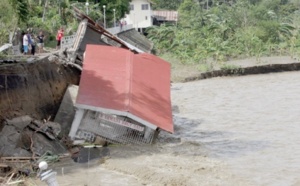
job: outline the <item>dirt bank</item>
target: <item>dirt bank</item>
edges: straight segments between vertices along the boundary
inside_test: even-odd
[[[79,84],[79,71],[75,69],[58,64],[54,62],[50,62],[46,59],[41,60],[33,63],[21,62],[10,64],[0,64],[0,116],[7,118],[15,116],[26,115],[30,115],[38,119],[48,118],[49,116],[53,117],[56,113],[68,84]]]
[[[300,70],[300,63],[290,63],[286,64],[270,64],[257,66],[245,67],[233,67],[225,69],[217,70],[216,70],[209,72],[200,73],[199,75],[190,77],[184,79],[184,82],[186,82],[198,80],[224,76],[237,76],[255,74],[262,74],[274,72],[296,71]]]
[[[198,80],[216,77],[227,76],[237,76],[255,74],[262,74],[274,72],[295,71],[299,70],[299,60],[293,58],[289,56],[270,56],[272,57],[251,58],[235,60],[223,62],[213,62],[209,64],[203,65],[205,64],[188,64],[172,63],[172,82],[185,82]]]

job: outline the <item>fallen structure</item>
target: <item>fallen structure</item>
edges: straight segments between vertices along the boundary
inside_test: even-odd
[[[173,133],[172,113],[170,97],[170,64],[155,56],[150,54],[135,54],[130,51],[115,47],[91,45],[87,45],[84,61],[83,71],[81,77],[77,99],[75,105],[77,109],[76,113],[69,136],[73,139],[83,139],[92,143],[96,135],[104,139],[113,143],[151,143],[160,129],[168,132]]]
[[[146,42],[145,36],[137,37],[131,33],[134,31],[126,31],[122,38],[120,38],[110,33],[100,25],[92,20],[75,8],[75,14],[79,21],[81,21],[73,43],[65,50],[67,62],[69,64],[83,65],[83,71],[76,104],[77,109],[77,113],[71,112],[65,116],[59,113],[61,116],[57,117],[55,121],[64,122],[63,132],[70,130],[65,121],[70,121],[71,117],[75,116],[69,136],[73,139],[77,139],[75,143],[82,143],[86,142],[93,143],[99,138],[115,143],[151,143],[160,129],[173,133],[172,122],[170,96],[170,66],[167,65],[168,63],[152,55],[147,56],[148,60],[145,58],[135,59],[143,53],[150,53],[153,46],[150,42]],[[163,117],[160,118],[151,112],[145,113],[142,117],[136,113],[131,114],[131,111],[117,110],[120,108],[114,108],[114,112],[107,112],[107,105],[94,105],[90,109],[90,103],[85,102],[82,98],[82,90],[91,93],[90,89],[95,89],[95,87],[103,88],[107,95],[111,89],[105,90],[106,84],[101,84],[98,78],[86,80],[86,70],[85,63],[90,63],[85,61],[102,61],[97,65],[112,65],[117,59],[118,63],[114,66],[108,67],[105,71],[101,70],[104,66],[94,66],[93,69],[97,71],[98,76],[105,75],[108,71],[113,74],[120,70],[119,67],[125,67],[134,64],[138,67],[136,60],[145,65],[139,68],[144,72],[151,69],[144,64],[151,64],[152,70],[140,77],[131,76],[134,79],[146,79],[145,85],[149,87],[149,78],[153,78],[153,74],[162,73],[166,80],[158,79],[154,81],[157,85],[151,84],[160,88],[166,86],[164,91],[155,94],[167,93],[164,102],[167,109],[163,109],[159,108],[157,112],[161,111],[165,112]],[[93,100],[106,100],[113,103],[114,97],[107,97],[95,93]],[[98,51],[93,52],[95,56],[91,59],[88,58],[84,59],[84,55],[90,55],[92,48],[87,46],[95,46],[98,45]],[[142,108],[151,108],[155,102],[153,97],[151,103],[144,104],[140,103]],[[70,94],[66,94],[68,100],[66,105],[74,105],[74,99],[70,100]],[[105,121],[105,126],[101,129],[95,131],[95,127],[99,127],[100,122],[102,127],[105,118],[110,118]],[[84,87],[90,81],[99,82],[90,87]],[[125,68],[121,70],[128,73],[136,72],[129,68]],[[92,112],[96,112],[98,119],[91,119]],[[138,134],[128,137],[131,132]],[[125,81],[124,84],[132,84],[134,83]],[[132,92],[124,92],[122,93],[130,95]],[[68,107],[62,106],[62,111]],[[157,98],[159,103],[163,102]],[[154,117],[157,121],[152,121]],[[127,37],[132,35],[136,38],[131,37]],[[112,57],[121,55],[117,58]],[[157,75],[154,77],[163,77]],[[110,96],[119,96],[112,94]],[[126,101],[135,101],[135,99]],[[131,42],[129,43],[121,39]],[[132,60],[126,58],[134,58]],[[99,110],[104,109],[100,113]],[[113,82],[113,80],[106,80]],[[163,119],[168,118],[168,120]]]
[[[112,34],[104,28],[101,25],[94,21],[86,15],[84,14],[79,10],[75,8],[74,9],[75,15],[76,17],[80,22],[77,32],[74,38],[75,38],[72,43],[71,41],[70,47],[66,50],[70,53],[76,53],[82,56],[85,51],[87,43],[88,44],[114,46],[130,50],[134,52],[135,53],[143,53],[143,51],[139,48],[135,47]]]

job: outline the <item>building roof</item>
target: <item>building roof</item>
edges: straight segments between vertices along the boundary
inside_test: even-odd
[[[137,52],[135,53],[143,52],[143,51],[132,45],[122,40],[111,33],[102,26],[93,20],[78,9],[74,7],[73,8],[75,12],[75,16],[82,22],[86,20],[87,22],[87,27],[100,35],[106,36],[108,38],[114,41],[118,44],[120,45],[120,47],[128,49]],[[97,43],[103,42],[104,42],[103,40],[99,41],[98,39]],[[95,41],[96,40],[99,38],[95,37]]]
[[[76,106],[80,108],[93,110],[106,113],[128,117],[144,125],[153,129],[159,128],[166,131],[173,133],[173,127],[170,94],[170,64],[167,62],[151,54],[144,53],[142,54],[135,54],[128,50],[116,47],[96,45],[87,45],[79,88],[79,92],[77,97]]]
[[[178,19],[178,12],[176,11],[160,10],[156,10],[154,11],[153,12],[153,16],[157,17],[161,19],[163,17],[165,18],[162,20],[167,21],[177,21]]]

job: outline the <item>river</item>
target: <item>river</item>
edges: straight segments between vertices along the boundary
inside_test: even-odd
[[[233,174],[246,180],[255,185],[287,185],[300,184],[300,144],[300,72],[286,72],[261,75],[255,75],[239,77],[227,77],[217,78],[201,81],[176,84],[172,86],[172,100],[179,108],[179,112],[178,116],[200,121],[198,127],[183,126],[186,131],[182,138],[194,142],[198,142],[204,146],[208,152],[209,156],[226,163]]]

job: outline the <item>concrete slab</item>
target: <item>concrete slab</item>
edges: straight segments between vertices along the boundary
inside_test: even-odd
[[[58,111],[55,117],[54,122],[56,122],[60,124],[61,126],[61,131],[60,135],[65,136],[67,136],[70,130],[75,114],[75,110],[74,106],[76,99],[78,91],[78,86],[74,85],[69,85],[66,91],[60,106]]]
[[[22,131],[25,127],[29,125],[33,119],[30,116],[26,115],[24,116],[22,116],[14,118],[9,120],[7,119],[6,121],[8,125],[12,125],[18,129]]]

